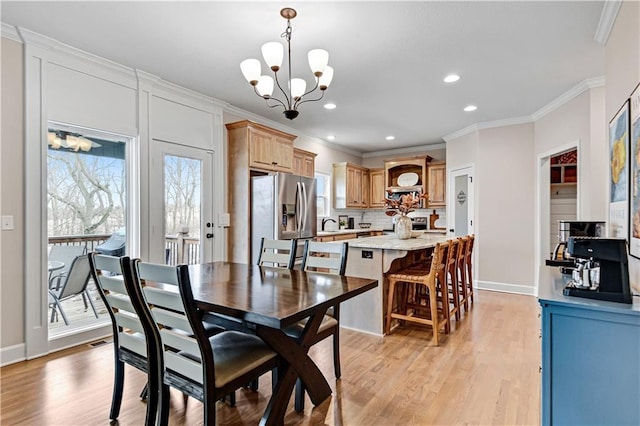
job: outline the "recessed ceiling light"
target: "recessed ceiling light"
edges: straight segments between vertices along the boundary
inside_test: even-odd
[[[332,141],[336,139],[336,136],[332,135],[328,135],[327,138],[327,139]]]
[[[444,82],[447,83],[452,83],[458,81],[460,78],[460,76],[455,74],[449,74],[444,78]]]
[[[391,136],[386,136],[386,138],[384,139],[391,141],[389,140],[394,140],[395,138],[396,137],[389,135]]]
[[[473,105],[469,105],[465,107],[464,106],[464,111],[467,112],[469,112],[477,110],[477,106]]]
[[[332,103],[328,103],[324,105],[324,108],[330,110],[335,109],[336,107],[336,105]]]

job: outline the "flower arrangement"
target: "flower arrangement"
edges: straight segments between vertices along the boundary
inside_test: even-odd
[[[387,197],[383,200],[387,211],[384,213],[388,216],[394,216],[397,214],[404,216],[418,208],[422,199],[428,200],[428,194],[424,193],[423,194],[411,193],[410,194],[402,195],[399,200],[391,199]],[[392,192],[387,190],[387,194],[390,196]]]

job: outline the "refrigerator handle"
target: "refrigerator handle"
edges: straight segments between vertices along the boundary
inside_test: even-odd
[[[301,231],[306,229],[307,223],[308,207],[307,203],[308,201],[307,199],[306,186],[304,182],[301,183],[302,189],[302,194],[303,212],[303,216]]]
[[[301,184],[300,182],[297,182],[296,187],[297,185],[296,192],[296,217],[297,231],[300,232],[302,223],[303,212],[302,211],[303,207],[302,203]]]

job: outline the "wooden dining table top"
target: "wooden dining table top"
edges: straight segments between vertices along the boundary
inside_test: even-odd
[[[189,272],[194,300],[200,309],[240,318],[248,322],[274,328],[284,328],[322,310],[372,289],[379,284],[375,279],[341,276],[318,272],[285,269],[229,262],[210,262],[212,263],[189,265]]]

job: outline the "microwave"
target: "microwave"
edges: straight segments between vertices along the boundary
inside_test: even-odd
[[[411,194],[415,196],[420,196],[423,192],[423,186],[408,186],[406,187],[391,187],[387,188],[387,198],[392,200],[396,200],[400,201],[400,200],[403,195],[407,195]],[[424,199],[420,199],[420,202],[418,208],[425,208]]]

